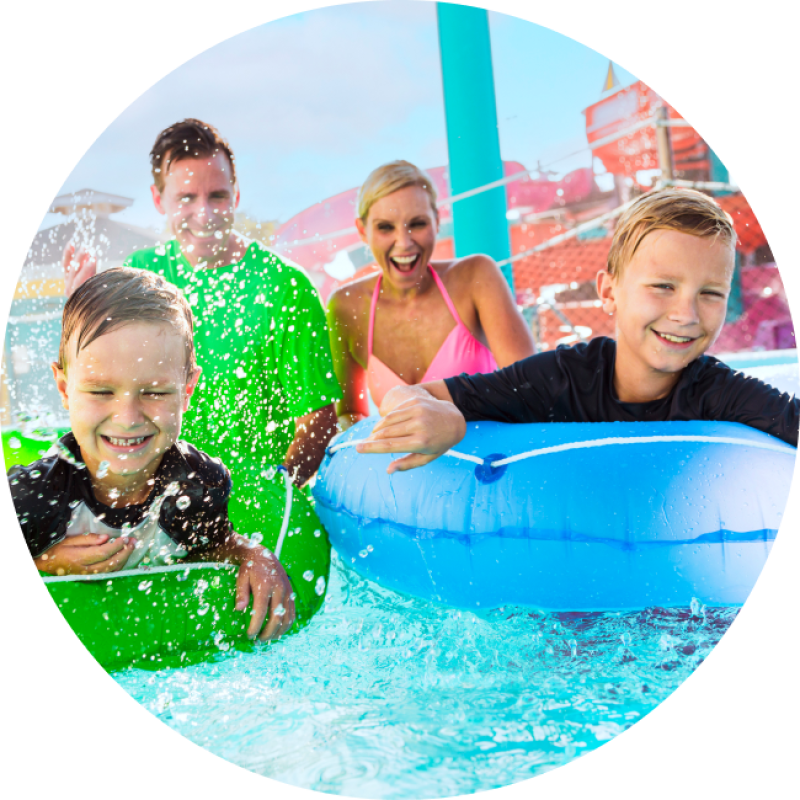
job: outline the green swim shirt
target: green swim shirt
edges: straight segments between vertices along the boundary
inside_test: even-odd
[[[328,331],[319,295],[304,271],[253,241],[242,260],[232,265],[211,269],[196,269],[189,264],[175,239],[163,245],[135,252],[124,265],[149,270],[161,275],[182,290],[194,314],[196,355],[202,374],[182,426],[181,437],[212,456],[219,457],[232,471],[235,484],[256,480],[263,466],[282,463],[295,432],[294,419],[324,407],[342,396],[333,371]]]

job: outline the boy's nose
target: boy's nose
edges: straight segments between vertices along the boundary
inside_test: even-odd
[[[691,293],[676,293],[675,297],[668,316],[673,321],[683,324],[691,324],[699,321],[699,317],[696,297]]]
[[[133,428],[144,423],[145,417],[141,405],[140,396],[125,396],[117,400],[116,407],[112,415],[113,421],[117,424],[127,428]]]

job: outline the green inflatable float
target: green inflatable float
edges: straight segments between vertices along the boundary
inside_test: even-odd
[[[245,637],[249,614],[234,611],[237,567],[226,564],[187,562],[179,564],[136,569],[98,575],[56,577],[42,574],[48,591],[82,643],[104,668],[111,671],[131,666],[149,669],[183,666],[223,655],[233,650],[249,650],[256,646]],[[277,554],[288,575],[295,593],[296,619],[291,634],[304,627],[323,604],[330,570],[330,543],[307,495],[293,486],[285,471],[272,468],[249,472],[238,467],[229,507],[229,515],[236,532],[259,542]],[[39,459],[56,438],[31,438],[14,431],[2,433],[6,468]]]

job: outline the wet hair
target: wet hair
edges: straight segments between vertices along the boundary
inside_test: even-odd
[[[159,192],[163,191],[165,183],[164,179],[173,164],[189,158],[212,157],[221,151],[225,153],[231,166],[232,183],[236,183],[235,159],[229,144],[212,125],[193,118],[187,118],[168,127],[159,133],[150,153],[151,168],[154,183]]]
[[[607,259],[607,269],[610,276],[620,277],[625,266],[629,264],[645,236],[655,230],[671,230],[700,237],[714,237],[735,247],[736,235],[731,218],[712,198],[700,192],[688,189],[669,188],[648,193],[637,199],[619,218]]]
[[[184,338],[186,346],[186,370],[188,375],[196,369],[192,315],[188,304],[180,291],[159,275],[140,269],[119,267],[106,270],[85,281],[68,299],[63,311],[61,339],[59,348],[58,367],[66,372],[70,342],[74,340],[74,354],[78,353],[103,335],[135,322],[165,323]]]
[[[357,205],[357,215],[365,224],[370,209],[374,203],[386,196],[409,186],[417,186],[425,190],[429,197],[434,214],[438,220],[437,197],[436,189],[429,175],[408,161],[398,160],[380,166],[371,172],[359,190]]]

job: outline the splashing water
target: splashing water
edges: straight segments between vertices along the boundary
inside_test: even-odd
[[[220,661],[156,673],[130,669],[113,675],[119,684],[173,729],[219,756],[252,771],[300,787],[357,797],[385,798],[440,797],[486,790],[520,781],[560,766],[608,741],[646,715],[678,687],[706,657],[737,615],[734,608],[705,609],[704,618],[687,608],[618,613],[545,613],[512,607],[476,615],[399,595],[360,577],[334,554],[326,604],[304,631],[248,654],[229,650]],[[168,709],[159,700],[165,693],[171,698]]]
[[[105,478],[108,474],[110,463],[104,460],[99,463],[96,474],[96,478],[101,479]]]
[[[85,464],[74,456],[67,446],[62,442],[59,439],[55,444],[57,451],[58,457],[78,469],[85,469]],[[108,462],[101,462],[99,469],[102,469],[103,464],[106,464],[106,472],[108,468]],[[103,477],[106,475],[98,475],[98,477]]]

